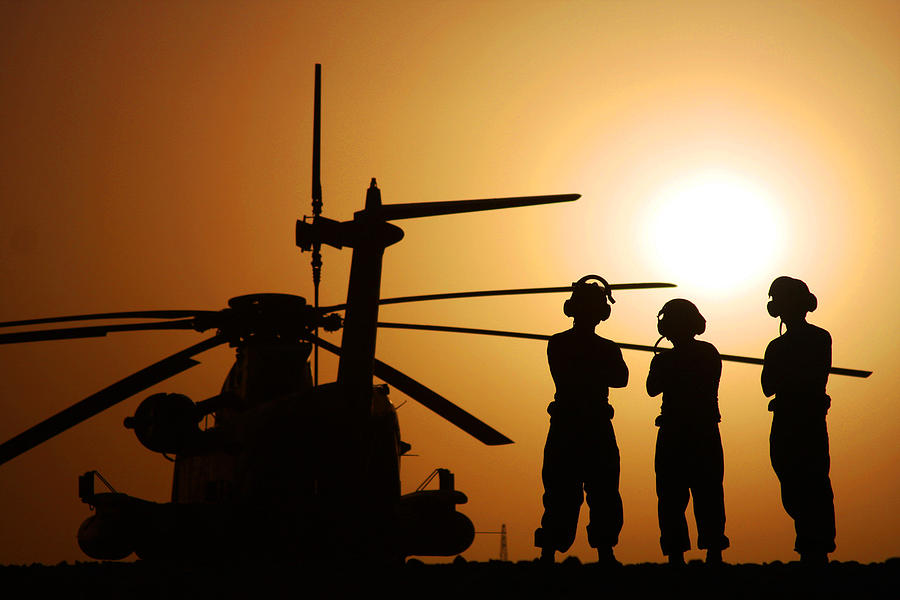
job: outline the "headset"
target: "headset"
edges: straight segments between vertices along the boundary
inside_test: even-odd
[[[658,313],[657,329],[660,336],[653,348],[656,348],[663,338],[669,338],[674,322],[687,324],[689,332],[693,335],[699,335],[705,332],[707,322],[693,303],[685,299],[678,298],[666,302]]]
[[[773,281],[767,294],[772,298],[767,304],[767,310],[771,317],[782,317],[786,303],[795,303],[807,312],[811,312],[817,309],[817,297],[811,293],[806,283],[801,280],[785,276],[780,276]]]
[[[615,302],[612,296],[610,286],[605,279],[597,275],[587,275],[572,283],[572,296],[564,302],[563,311],[567,317],[574,317],[576,312],[583,308],[596,310],[601,321],[607,320],[612,312],[610,304]],[[596,280],[601,283],[602,287],[594,283],[589,283],[590,280]]]

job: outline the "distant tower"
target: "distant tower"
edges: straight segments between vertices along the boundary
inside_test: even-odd
[[[506,524],[501,524],[501,531],[476,531],[475,534],[483,534],[500,535],[500,545],[499,560],[501,561],[508,562],[507,531]]]

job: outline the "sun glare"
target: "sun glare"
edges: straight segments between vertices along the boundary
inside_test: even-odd
[[[739,291],[743,285],[769,269],[780,248],[777,216],[768,193],[734,174],[719,172],[708,172],[681,180],[661,190],[651,207],[648,249],[651,260],[665,269],[665,276],[680,285],[698,288],[711,293],[726,295]]]

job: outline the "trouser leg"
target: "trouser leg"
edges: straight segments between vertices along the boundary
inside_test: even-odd
[[[782,501],[785,509],[794,521],[796,534],[795,549],[799,553],[814,552],[832,552],[835,548],[835,528],[833,494],[829,475],[830,463],[827,433],[824,418],[797,423],[781,421],[776,414],[770,438],[770,449],[773,466],[781,484]]]
[[[821,552],[828,553],[834,551],[835,526],[834,522],[833,493],[829,476],[817,473],[799,479],[798,488],[800,497],[797,503],[800,505],[795,522],[796,537],[795,550],[800,553],[811,552]]]
[[[698,533],[698,549],[723,550],[729,546],[729,541],[725,534],[725,516],[723,483],[724,465],[721,440],[717,427],[701,440],[695,456],[696,476],[692,483],[691,490]]]
[[[677,449],[673,447],[673,441],[665,428],[661,427],[658,433],[655,458],[656,488],[658,499],[658,515],[660,531],[660,545],[663,555],[679,554],[690,549],[690,542],[685,514],[690,495],[687,479],[684,474],[686,468],[679,459]]]
[[[620,457],[611,421],[607,421],[601,425],[598,437],[585,453],[586,462],[585,466],[584,489],[589,509],[589,522],[587,528],[588,542],[592,548],[610,548],[616,545],[623,523],[623,507],[619,489],[620,467]]]
[[[535,546],[565,552],[571,546],[575,538],[578,518],[583,498],[582,483],[567,440],[564,433],[551,427],[545,446],[542,473],[544,489],[543,499],[544,513],[541,520],[541,526],[535,533]]]

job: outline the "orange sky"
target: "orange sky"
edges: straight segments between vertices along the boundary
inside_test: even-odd
[[[345,220],[361,207],[369,178],[377,177],[385,203],[560,193],[582,193],[578,203],[401,222],[407,237],[386,253],[382,296],[495,288],[566,285],[587,272],[615,281],[673,281],[679,289],[617,293],[612,317],[597,333],[622,342],[653,344],[657,309],[674,295],[694,300],[709,322],[704,338],[725,353],[760,356],[779,326],[764,312],[768,284],[781,273],[803,278],[820,300],[810,320],[833,333],[835,365],[876,371],[868,380],[832,377],[829,421],[839,560],[878,561],[900,554],[897,341],[898,259],[896,190],[900,188],[900,9],[895,2],[516,2],[195,2],[0,2],[0,277],[0,320],[105,311],[166,308],[219,309],[233,296],[255,292],[311,293],[309,258],[293,246],[294,221],[309,210],[313,64],[324,64],[323,173],[325,216]],[[541,515],[540,465],[552,389],[542,342],[385,330],[379,334],[378,357],[427,384],[515,440],[512,446],[488,448],[409,401],[399,410],[403,435],[418,456],[403,459],[403,491],[412,491],[436,466],[449,467],[470,500],[462,509],[482,532],[508,527],[510,559],[533,559],[532,535]],[[0,467],[0,564],[84,560],[74,536],[88,510],[77,498],[76,475],[95,467],[120,491],[162,502],[170,493],[171,464],[142,447],[121,425],[144,393]],[[128,333],[98,339],[0,346],[0,439],[5,439],[113,381],[200,339],[192,333]],[[732,278],[673,268],[655,247],[650,223],[661,197],[678,182],[709,171],[731,174],[765,193],[777,234],[769,254],[742,241],[755,268]],[[756,366],[726,364],[720,389],[729,562],[792,560],[793,529],[768,460],[769,423]],[[625,351],[632,382],[611,395],[621,456],[625,523],[616,555],[625,562],[660,561],[652,464],[658,402],[643,391],[650,355]],[[560,296],[438,302],[383,308],[382,319],[550,333],[569,327]],[[203,365],[153,389],[206,398],[217,392],[231,359],[228,349],[203,354]],[[323,304],[343,302],[350,254],[325,250]],[[480,535],[464,556],[474,561],[497,557],[497,535]],[[582,528],[570,553],[592,560]],[[697,225],[683,235],[705,242],[711,231]],[[323,363],[323,381],[333,379],[335,364]],[[735,238],[748,225],[729,221]]]

